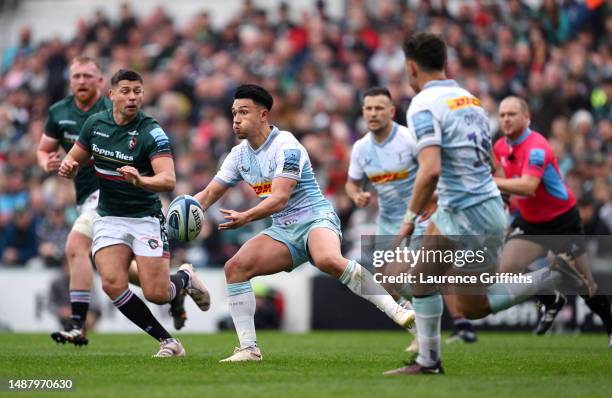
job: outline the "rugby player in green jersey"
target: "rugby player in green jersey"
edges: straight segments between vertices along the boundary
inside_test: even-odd
[[[77,208],[79,216],[67,238],[65,251],[70,273],[71,324],[64,330],[56,331],[51,334],[52,339],[59,343],[71,343],[79,346],[88,344],[86,333],[88,312],[93,282],[93,269],[90,259],[91,246],[93,234],[93,222],[98,204],[99,190],[98,180],[95,176],[93,163],[90,162],[81,167],[74,181],[76,193]],[[102,94],[103,77],[99,66],[94,59],[86,56],[78,56],[70,64],[70,86],[72,94],[54,104],[49,108],[45,131],[40,140],[37,152],[38,165],[48,173],[57,172],[61,161],[60,150],[69,151],[77,140],[82,126],[89,116],[112,107],[110,99]],[[183,306],[183,293],[172,304],[170,310],[176,328],[180,330],[184,325],[187,316]],[[136,263],[132,262],[130,270],[130,282],[139,285]]]
[[[184,264],[175,275],[169,276],[169,251],[164,218],[158,193],[173,191],[176,180],[169,139],[155,120],[141,111],[143,99],[143,80],[137,72],[121,69],[111,78],[110,96],[113,108],[98,113],[87,119],[76,142],[59,166],[59,176],[74,178],[82,164],[86,164],[93,154],[94,170],[99,179],[100,195],[96,217],[94,221],[92,251],[97,268],[101,276],[104,290],[119,310],[130,320],[160,342],[159,357],[182,356],[186,354],[180,342],[172,337],[157,320],[142,300],[132,293],[128,286],[130,262],[135,259],[138,265],[138,273],[145,299],[157,304],[164,304],[172,301],[181,289],[185,289],[203,311],[210,307],[209,292],[189,264]]]
[[[75,58],[70,65],[70,86],[72,94],[57,102],[49,108],[47,122],[37,150],[37,158],[39,166],[48,173],[57,172],[61,159],[60,150],[69,151],[77,139],[82,126],[88,117],[103,110],[111,108],[112,104],[108,98],[102,95],[101,88],[104,81],[100,68],[92,58],[81,56]],[[70,297],[72,313],[70,326],[65,330],[52,333],[53,340],[63,343],[69,342],[79,346],[89,343],[86,334],[86,319],[90,301],[93,276],[93,270],[89,256],[93,232],[92,227],[99,196],[99,188],[92,164],[86,164],[79,171],[74,180],[76,195],[77,209],[79,214],[67,238],[65,250],[70,272]]]

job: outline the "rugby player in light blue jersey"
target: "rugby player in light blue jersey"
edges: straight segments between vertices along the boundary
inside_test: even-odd
[[[413,232],[415,219],[432,197],[434,190],[438,190],[438,208],[431,218],[423,242],[425,252],[469,247],[472,251],[481,250],[482,261],[468,261],[464,271],[451,267],[454,263],[439,259],[431,262],[419,261],[412,270],[417,279],[412,288],[419,344],[419,355],[410,365],[385,373],[390,374],[443,374],[440,358],[440,323],[443,305],[437,282],[421,282],[420,278],[452,276],[482,276],[482,269],[495,272],[503,244],[507,222],[500,193],[491,175],[490,157],[491,141],[487,116],[478,99],[445,75],[446,45],[436,34],[417,33],[407,37],[403,46],[411,85],[417,94],[412,100],[407,115],[408,128],[416,136],[419,166],[413,191],[397,241]],[[570,265],[563,261],[553,263],[550,267],[529,274],[530,283],[495,283],[487,289],[483,284],[471,286],[469,294],[457,295],[460,310],[470,318],[479,318],[516,304],[541,291],[551,289],[567,274],[575,280],[579,279]],[[495,299],[502,292],[507,299]]]
[[[373,303],[398,324],[406,328],[413,324],[414,312],[399,306],[383,288],[374,282],[371,273],[364,269],[357,262],[343,258],[340,249],[341,230],[339,220],[330,203],[324,198],[316,181],[307,152],[292,134],[269,125],[268,116],[273,104],[272,96],[263,88],[255,85],[244,85],[237,88],[232,106],[233,128],[237,136],[245,140],[232,149],[212,182],[195,197],[206,210],[231,187],[241,181],[247,182],[262,200],[258,205],[243,212],[221,209],[227,222],[218,225],[221,230],[236,229],[250,222],[271,216],[273,225],[245,243],[235,255],[224,265],[230,311],[240,343],[232,355],[221,362],[260,361],[263,356],[257,344],[254,324],[255,300],[250,281],[252,277],[288,271],[310,260],[319,269],[337,278],[353,292]]]
[[[369,205],[371,193],[363,190],[363,182],[366,177],[376,191],[378,198],[377,234],[385,241],[385,236],[396,236],[403,224],[403,218],[413,190],[418,165],[417,158],[417,140],[407,128],[394,122],[395,109],[389,90],[383,87],[373,87],[363,94],[362,115],[370,131],[355,143],[352,150],[346,186],[347,194],[359,208]],[[458,309],[454,297],[444,295],[447,307],[454,321],[455,330],[450,341],[476,342],[476,335],[473,326]],[[411,296],[398,297],[403,294],[400,288],[393,285],[384,285],[399,303],[410,308],[409,300]],[[412,235],[419,236],[424,234],[427,223],[426,216],[422,213]],[[414,353],[418,352],[418,346],[415,339],[407,351]],[[428,216],[435,211],[435,200],[426,212]],[[413,240],[412,247],[418,247],[418,241]]]

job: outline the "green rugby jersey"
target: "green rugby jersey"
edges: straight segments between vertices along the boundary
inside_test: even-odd
[[[141,111],[131,122],[126,125],[120,126],[115,123],[111,108],[91,116],[85,123],[76,144],[93,155],[95,172],[99,179],[100,193],[98,212],[101,216],[138,217],[153,216],[161,211],[161,204],[158,194],[135,186],[126,181],[115,169],[128,165],[135,167],[139,172],[141,176],[154,176],[151,160],[157,157],[172,157],[169,139],[156,121]]]
[[[103,96],[95,103],[93,107],[86,112],[82,111],[76,106],[74,96],[71,95],[53,104],[49,109],[47,120],[45,126],[45,135],[50,137],[59,141],[62,148],[68,153],[77,140],[82,127],[88,117],[94,114],[107,109],[112,109],[112,102],[107,97]],[[79,172],[74,180],[77,204],[82,204],[89,195],[99,188],[98,179],[94,176],[93,160],[86,165],[80,168]]]

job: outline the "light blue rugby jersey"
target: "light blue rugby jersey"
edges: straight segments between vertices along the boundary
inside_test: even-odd
[[[396,224],[398,219],[402,221],[412,194],[418,165],[416,155],[416,140],[406,127],[393,122],[392,131],[384,142],[378,143],[370,131],[355,143],[352,150],[348,176],[353,180],[362,180],[365,175],[377,191],[379,206],[379,221]]]
[[[464,209],[501,195],[493,179],[490,165],[491,139],[487,114],[480,104],[479,100],[466,90],[462,88],[453,80],[429,81],[420,92],[414,97],[407,112],[408,128],[417,138],[417,151],[432,145],[441,146],[441,174],[438,184],[439,206],[455,210]]]
[[[279,212],[271,215],[274,224],[289,225],[297,222],[315,219],[326,213],[334,212],[333,208],[329,202],[322,194],[314,175],[307,151],[290,132],[273,127],[271,132],[262,146],[254,151],[246,139],[233,148],[224,161],[215,177],[217,181],[227,186],[232,186],[242,180],[246,181],[261,199],[267,198],[272,193],[272,180],[277,177],[283,177],[296,180],[297,184],[292,193],[285,208]]]

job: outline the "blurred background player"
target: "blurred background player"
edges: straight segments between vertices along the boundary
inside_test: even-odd
[[[231,187],[244,179],[262,200],[257,206],[243,212],[221,209],[226,221],[218,226],[222,230],[235,229],[256,220],[271,216],[273,225],[246,242],[234,256],[224,265],[230,311],[240,342],[233,354],[221,362],[262,361],[262,355],[257,343],[254,323],[255,299],[250,280],[256,276],[288,271],[310,260],[317,268],[337,278],[354,293],[370,301],[399,325],[409,327],[413,322],[413,311],[400,307],[380,285],[374,283],[371,274],[356,262],[343,258],[340,249],[341,230],[339,220],[330,203],[324,198],[316,181],[307,152],[292,134],[269,125],[268,119],[273,103],[272,96],[262,87],[255,85],[242,85],[236,89],[232,106],[233,128],[238,138],[245,140],[233,148],[215,177],[205,189],[194,196],[206,210]]]
[[[84,125],[77,141],[60,165],[59,174],[64,177],[73,178],[78,171],[79,165],[87,162],[93,154],[95,171],[100,183],[100,198],[98,206],[98,216],[94,219],[92,253],[103,284],[103,288],[114,304],[127,318],[160,342],[158,357],[183,356],[185,351],[180,342],[172,337],[157,320],[142,300],[132,293],[128,285],[130,264],[133,258],[139,264],[138,273],[145,298],[154,303],[163,304],[174,300],[181,289],[186,289],[202,310],[207,310],[210,303],[209,293],[189,264],[184,264],[176,274],[169,276],[169,251],[164,218],[158,193],[173,191],[175,184],[174,164],[169,139],[156,121],[141,111],[144,92],[142,77],[134,71],[121,69],[112,77],[110,94],[112,108],[90,117]]]
[[[51,337],[58,342],[69,342],[77,345],[88,344],[85,326],[90,303],[93,278],[93,270],[90,258],[93,221],[98,203],[99,189],[98,179],[95,177],[93,163],[91,162],[83,165],[74,179],[77,207],[79,214],[69,234],[65,245],[66,257],[69,268],[70,290],[71,322],[66,324],[65,330],[52,333]],[[99,66],[92,58],[81,56],[75,58],[70,65],[70,86],[72,94],[54,104],[49,108],[45,131],[41,138],[37,152],[38,165],[47,173],[54,173],[59,169],[61,161],[60,149],[69,152],[79,135],[81,128],[88,117],[98,112],[112,108],[111,100],[102,95],[103,77]]]
[[[527,102],[519,97],[511,96],[503,99],[499,108],[500,124],[505,137],[497,141],[494,147],[494,153],[497,164],[501,165],[504,176],[495,176],[495,182],[501,191],[516,196],[519,213],[511,225],[501,263],[500,272],[516,273],[525,271],[532,262],[547,254],[549,250],[555,255],[565,253],[574,258],[579,269],[587,279],[589,293],[582,296],[589,308],[603,320],[608,336],[608,343],[612,348],[612,315],[607,295],[596,295],[597,287],[587,263],[583,224],[576,206],[575,197],[561,177],[556,158],[547,140],[540,133],[530,129],[530,114]],[[540,320],[535,333],[540,335],[549,330],[556,316],[567,301],[563,294],[557,292],[553,295],[537,295],[542,305]]]
[[[490,163],[491,141],[487,114],[476,97],[452,80],[447,80],[445,72],[446,45],[438,35],[427,33],[417,33],[406,37],[403,45],[411,85],[417,94],[413,99],[407,112],[408,128],[416,135],[419,166],[412,196],[397,241],[413,233],[415,219],[430,200],[437,185],[438,195],[438,208],[431,218],[421,245],[427,250],[453,250],[459,247],[471,250],[486,248],[483,265],[485,272],[495,271],[504,239],[507,220],[500,193],[493,180]],[[418,282],[411,285],[414,295],[413,302],[416,318],[419,347],[419,356],[407,366],[387,372],[386,374],[440,374],[444,372],[440,361],[440,324],[442,312],[442,300],[438,285],[420,282],[419,276],[439,276],[454,272],[470,272],[470,269],[455,269],[450,262],[420,261],[411,269]],[[522,302],[528,297],[561,281],[566,273],[573,277],[578,285],[584,281],[571,264],[561,260],[553,262],[551,271],[547,268],[531,273],[534,283],[520,284],[509,292],[507,284],[494,284],[487,290],[482,286],[471,286],[471,294],[456,295],[461,310],[468,318],[478,318]],[[504,293],[502,300],[495,300],[500,291]],[[480,239],[469,239],[474,236]]]
[[[389,90],[380,86],[364,91],[362,113],[369,130],[365,136],[355,142],[352,151],[346,186],[346,193],[358,207],[365,207],[370,203],[371,193],[363,190],[363,183],[365,176],[377,192],[379,209],[376,235],[396,237],[403,223],[403,216],[411,196],[418,167],[416,155],[416,141],[407,128],[392,121],[396,111]],[[471,322],[455,309],[454,303],[446,302],[454,322],[453,338],[469,342],[476,342],[476,334]],[[421,217],[412,236],[423,235],[427,224]],[[418,346],[414,340],[408,350],[414,352],[418,352]],[[393,292],[391,285],[388,290],[398,300],[400,292]],[[435,211],[435,202],[430,212]],[[409,300],[410,296],[403,299]]]

